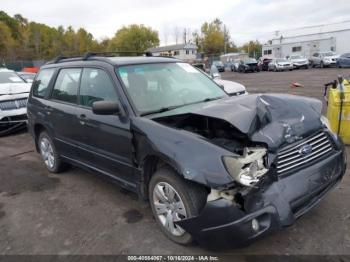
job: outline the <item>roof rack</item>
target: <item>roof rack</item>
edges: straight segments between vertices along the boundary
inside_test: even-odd
[[[82,61],[87,60],[91,57],[95,56],[104,57],[110,57],[118,55],[128,55],[133,54],[137,56],[143,55],[147,57],[153,57],[152,53],[148,51],[147,52],[133,51],[114,51],[112,52],[88,52],[81,56],[68,56],[60,55],[51,61],[50,61],[46,64],[54,64],[59,62],[64,59],[69,59],[84,60]],[[157,57],[162,57],[173,58],[175,57],[167,56],[154,56]]]
[[[151,52],[147,52],[133,51],[113,51],[111,52],[89,52],[85,53],[83,57],[82,58],[83,60],[87,60],[89,57],[94,56],[99,56],[108,57],[113,56],[117,54],[119,55],[122,54],[122,55],[129,54],[144,55],[148,57],[153,56]]]

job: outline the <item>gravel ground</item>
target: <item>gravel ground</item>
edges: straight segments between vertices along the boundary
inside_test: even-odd
[[[162,234],[151,215],[148,205],[137,200],[137,196],[93,174],[74,168],[60,175],[54,175],[47,172],[35,150],[29,133],[23,132],[12,136],[0,138],[0,254],[184,254],[265,254],[350,254],[350,185],[349,168],[343,181],[317,207],[297,221],[296,224],[254,243],[247,248],[225,250],[214,253],[197,246],[185,247],[173,243]],[[340,73],[348,75],[350,70],[326,69],[311,69],[288,72],[265,72],[244,74],[225,72],[223,78],[240,82],[246,86],[249,92],[270,92],[300,94],[321,99],[323,95],[323,84],[332,80]],[[293,82],[298,82],[305,87],[292,89],[288,86]],[[346,147],[349,156],[350,147]]]

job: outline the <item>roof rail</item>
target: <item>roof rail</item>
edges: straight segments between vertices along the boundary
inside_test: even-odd
[[[98,56],[109,57],[118,54],[118,55],[123,54],[121,55],[129,54],[144,55],[148,57],[153,56],[151,52],[147,52],[133,51],[113,51],[109,52],[89,52],[85,53],[83,57],[82,58],[83,60],[87,60],[90,57],[94,56]]]
[[[61,60],[66,59],[70,59],[83,60],[83,61],[87,60],[91,57],[96,56],[105,57],[109,57],[117,55],[122,55],[133,54],[137,56],[143,55],[147,57],[153,57],[152,53],[148,51],[147,52],[133,51],[115,51],[111,52],[88,52],[81,56],[68,56],[60,55],[58,56],[54,59],[46,63],[47,64],[52,64],[59,63]],[[175,57],[167,56],[154,56],[157,57],[162,57],[173,58]]]

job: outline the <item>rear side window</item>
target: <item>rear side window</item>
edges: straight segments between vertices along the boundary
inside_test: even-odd
[[[76,103],[77,101],[77,95],[79,84],[80,77],[82,69],[80,68],[70,68],[68,69],[61,69],[56,80],[53,91],[52,95],[52,99],[54,99],[70,103]]]
[[[88,107],[92,107],[92,104],[97,101],[111,101],[116,102],[118,101],[118,97],[113,84],[110,78],[106,72],[100,69],[84,68],[81,81],[79,101],[80,105]]]
[[[53,68],[51,69],[43,69],[40,71],[33,84],[33,96],[38,97],[45,97],[47,93],[48,87],[48,86],[55,71],[55,69]]]

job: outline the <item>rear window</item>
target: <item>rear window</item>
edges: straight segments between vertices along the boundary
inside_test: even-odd
[[[69,103],[77,103],[77,94],[79,86],[80,77],[82,69],[80,68],[71,68],[67,69],[61,69],[56,80],[53,91],[52,96],[53,99],[58,100]]]
[[[39,73],[36,79],[33,84],[32,91],[33,89],[33,96],[40,97],[45,97],[47,93],[48,87],[48,86],[55,71],[55,69],[51,68],[53,69],[42,69]]]

